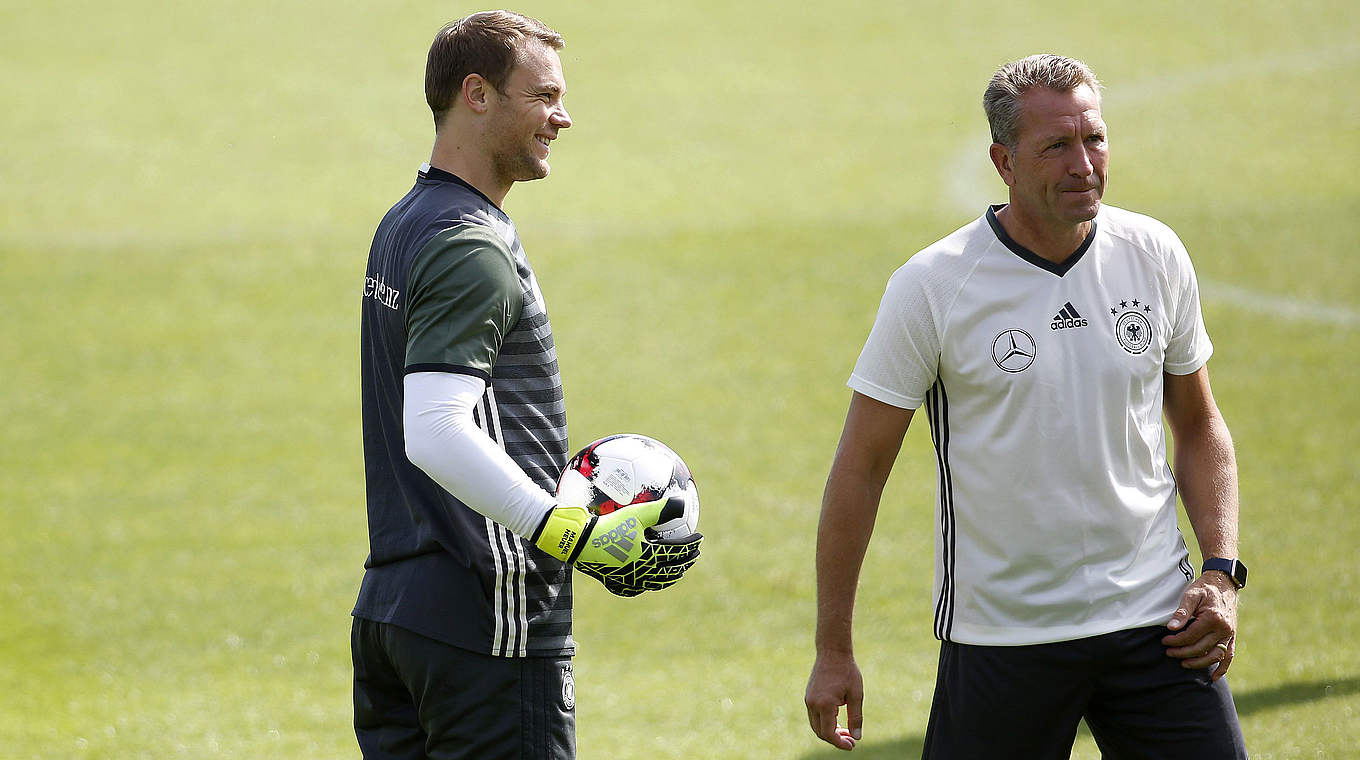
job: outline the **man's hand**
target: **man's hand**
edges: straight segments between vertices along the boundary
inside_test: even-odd
[[[817,656],[806,690],[805,701],[810,725],[818,737],[841,750],[852,750],[862,736],[862,712],[863,690],[862,676],[851,654],[827,654]],[[838,721],[840,706],[847,707],[847,727],[842,727]]]
[[[1182,667],[1189,669],[1201,669],[1215,666],[1210,678],[1217,680],[1225,675],[1235,655],[1235,636],[1237,625],[1238,591],[1229,578],[1219,571],[1210,571],[1200,576],[1183,594],[1180,605],[1167,625],[1171,633],[1162,639],[1169,656],[1182,660]]]
[[[670,518],[669,512],[684,508],[682,503],[671,504],[671,500],[657,500],[624,507],[602,516],[596,516],[583,507],[557,507],[549,512],[534,537],[535,544],[546,553],[572,564],[585,573],[601,581],[610,592],[620,596],[634,596],[646,591],[663,589],[673,584],[697,561],[702,535],[697,533],[671,540],[660,540],[651,527]]]

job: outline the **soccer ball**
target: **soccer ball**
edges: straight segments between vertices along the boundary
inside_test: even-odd
[[[584,507],[597,515],[607,514],[624,506],[663,499],[667,501],[659,522],[652,529],[662,540],[686,537],[696,531],[699,514],[699,500],[696,486],[688,466],[672,450],[655,439],[635,434],[618,434],[594,441],[572,457],[558,482],[557,493],[559,505]]]

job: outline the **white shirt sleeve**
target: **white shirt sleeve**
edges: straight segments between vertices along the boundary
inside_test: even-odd
[[[531,537],[549,511],[556,506],[553,496],[531,480],[517,464],[476,425],[472,414],[485,393],[486,382],[475,376],[442,372],[408,373],[404,379],[403,421],[407,458],[465,505],[521,536]]]
[[[1183,244],[1173,231],[1166,229],[1171,245],[1168,264],[1171,269],[1169,276],[1173,293],[1174,312],[1171,316],[1171,334],[1167,342],[1164,366],[1167,372],[1176,375],[1190,374],[1196,371],[1208,361],[1213,351],[1213,347],[1204,324],[1196,275],[1190,257]]]
[[[937,376],[941,345],[936,319],[923,277],[916,264],[910,261],[892,275],[882,298],[876,319],[847,384],[854,390],[884,403],[904,409],[915,409],[921,406]]]

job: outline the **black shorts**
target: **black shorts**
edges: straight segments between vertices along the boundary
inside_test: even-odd
[[[352,629],[355,732],[365,760],[572,760],[575,756],[574,687],[570,657],[497,657],[451,646],[398,627],[355,617]]]
[[[936,688],[923,754],[926,760],[960,760],[964,758],[1023,758],[1028,760],[1069,759],[1080,720],[1084,718],[1105,760],[1145,759],[1239,760],[1248,757],[1235,708],[1225,679],[1210,681],[1210,671],[1182,669],[1180,661],[1167,655],[1160,639],[1169,632],[1163,627],[1147,627],[1065,642],[1026,646],[978,646],[942,642]]]

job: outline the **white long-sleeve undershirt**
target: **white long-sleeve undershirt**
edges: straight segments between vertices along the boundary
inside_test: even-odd
[[[517,464],[475,423],[473,414],[486,389],[486,382],[476,376],[441,372],[408,373],[404,379],[403,422],[407,457],[418,467],[465,505],[521,536],[531,537],[555,502],[553,496],[531,480]]]

